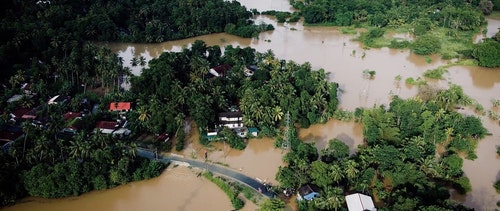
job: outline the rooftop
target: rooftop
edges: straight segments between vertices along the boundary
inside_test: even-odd
[[[127,111],[131,109],[131,103],[129,102],[111,102],[110,105],[109,110],[112,111]]]

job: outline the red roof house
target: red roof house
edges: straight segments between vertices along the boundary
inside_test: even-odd
[[[131,103],[129,102],[111,102],[110,105],[109,110],[112,111],[129,111],[131,108]]]

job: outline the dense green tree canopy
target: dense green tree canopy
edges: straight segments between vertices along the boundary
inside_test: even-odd
[[[462,173],[463,158],[472,159],[476,157],[474,152],[478,139],[484,136],[487,132],[477,117],[471,116],[465,116],[456,112],[454,106],[468,104],[467,98],[456,85],[451,85],[449,89],[437,91],[436,95],[428,97],[425,101],[419,98],[403,99],[396,96],[392,100],[389,107],[381,106],[363,110],[361,118],[365,143],[359,146],[356,154],[348,156],[344,153],[344,145],[335,141],[331,141],[328,147],[322,150],[322,156],[327,152],[332,151],[332,147],[339,151],[335,161],[328,163],[321,160],[312,160],[303,154],[308,144],[298,143],[301,147],[292,147],[292,151],[285,155],[285,161],[288,165],[279,169],[276,178],[284,188],[297,188],[304,184],[309,183],[315,184],[321,187],[320,197],[312,202],[299,202],[300,209],[334,209],[343,206],[340,200],[346,195],[355,192],[359,192],[372,196],[376,203],[380,205],[379,209],[398,210],[469,210],[463,206],[449,200],[448,189],[450,185],[460,192],[465,193],[471,190],[469,181]],[[442,98],[441,94],[450,98]],[[310,163],[307,168],[304,163]]]

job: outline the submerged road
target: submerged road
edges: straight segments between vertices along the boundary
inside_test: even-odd
[[[158,160],[165,163],[174,162],[181,162],[189,164],[190,166],[202,169],[205,169],[216,174],[226,177],[252,188],[268,198],[274,198],[274,193],[267,190],[266,186],[257,180],[229,168],[222,166],[198,160],[192,159],[188,159],[183,157],[177,156],[166,156],[158,155]],[[155,153],[146,149],[138,148],[137,151],[137,155],[147,158],[151,159],[155,159]]]

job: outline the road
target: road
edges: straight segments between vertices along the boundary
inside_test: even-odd
[[[257,180],[229,168],[222,166],[198,160],[185,158],[178,156],[166,156],[158,155],[158,160],[159,160],[165,163],[168,163],[172,161],[177,162],[181,162],[189,164],[190,166],[202,169],[206,169],[211,172],[215,174],[224,176],[252,188],[257,191],[261,192],[265,196],[269,198],[274,198],[274,193],[268,191],[265,185]],[[151,159],[155,159],[155,153],[146,149],[138,148],[136,154],[142,157],[145,157]]]

